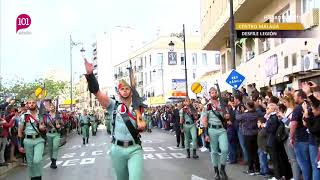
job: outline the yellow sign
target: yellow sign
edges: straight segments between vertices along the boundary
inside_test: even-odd
[[[65,100],[63,102],[64,105],[70,105],[71,104],[71,100],[69,99]],[[72,104],[76,104],[76,100],[72,100]]]
[[[149,97],[147,100],[148,104],[151,105],[160,105],[165,104],[165,98],[162,96],[158,96],[160,97]]]
[[[200,93],[202,90],[202,85],[198,82],[194,82],[191,87],[192,92],[196,94]]]
[[[300,23],[236,23],[236,30],[304,30],[304,26]]]
[[[45,98],[47,95],[47,90],[40,87],[38,87],[35,91],[35,96],[40,99],[43,98]]]

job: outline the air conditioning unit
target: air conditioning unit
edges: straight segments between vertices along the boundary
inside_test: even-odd
[[[306,54],[303,58],[304,66],[304,71],[312,70],[317,69],[319,69],[320,67],[318,61],[318,57],[317,55],[313,53],[308,53],[310,54]]]
[[[319,8],[313,8],[311,11],[307,12],[306,13],[302,15],[301,23],[303,24],[305,29],[307,29],[311,28],[315,26],[318,26],[320,22],[319,20],[320,18],[319,12]]]
[[[306,50],[300,50],[296,52],[296,65],[292,65],[292,73],[303,72],[304,70],[304,58],[303,60],[304,56],[309,52]]]

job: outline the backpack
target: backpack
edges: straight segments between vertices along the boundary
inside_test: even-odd
[[[281,121],[279,121],[279,125],[276,132],[276,140],[279,142],[283,142],[288,139],[289,135],[287,131],[286,130],[285,124]]]

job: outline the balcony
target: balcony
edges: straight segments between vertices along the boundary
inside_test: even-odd
[[[201,38],[202,48],[205,50],[220,50],[223,46],[227,46],[227,40],[229,39],[230,27],[230,23],[229,19],[230,15],[229,10],[229,0],[219,1],[212,1],[206,5],[202,11],[201,18]],[[270,0],[234,0],[234,10],[235,22],[251,22],[254,17],[259,14],[270,4]],[[202,3],[207,2],[203,0]]]

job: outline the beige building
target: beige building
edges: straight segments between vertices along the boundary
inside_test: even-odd
[[[115,86],[120,79],[126,79],[129,83],[129,79],[127,67],[129,67],[129,61],[131,60],[133,69],[135,72],[135,76],[137,80],[137,89],[141,97],[145,99],[149,105],[162,104],[176,100],[185,97],[185,76],[183,42],[182,40],[176,37],[162,36],[130,54],[128,59],[121,63],[115,66]],[[206,72],[219,69],[220,63],[220,56],[217,51],[208,51],[200,49],[200,36],[186,36],[187,71],[188,87],[188,94],[192,99],[196,96],[191,91],[191,84],[194,82]],[[170,51],[168,45],[171,40],[175,45],[173,51]]]
[[[298,22],[304,25],[305,30],[301,35],[302,38],[272,39],[252,38],[236,39],[236,69],[246,77],[245,85],[256,83],[258,88],[264,88],[271,84],[274,91],[280,91],[287,87],[291,87],[298,88],[301,81],[309,80],[313,80],[320,83],[319,76],[319,62],[320,30],[319,23],[320,17],[319,12],[320,4],[320,0],[233,0],[234,4],[234,8],[235,22],[263,22],[268,23],[279,22]],[[220,74],[215,76],[223,90],[232,88],[224,82],[231,71],[231,52],[229,40],[230,25],[229,14],[229,0],[201,0],[201,42],[203,50],[216,50],[221,52],[221,70]],[[312,33],[312,38],[303,38],[308,33]]]

